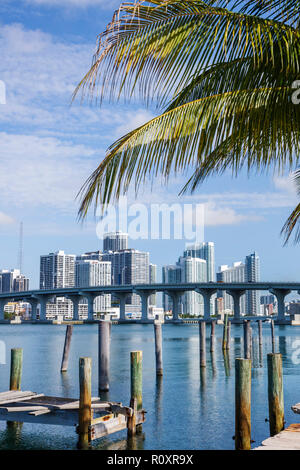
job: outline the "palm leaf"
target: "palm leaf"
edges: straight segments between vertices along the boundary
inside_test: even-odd
[[[139,0],[133,4],[122,4],[104,33],[100,35],[98,47],[92,67],[80,83],[75,92],[88,92],[91,99],[95,98],[95,93],[102,100],[104,94],[110,98],[119,97],[122,92],[128,97],[133,95],[138,85],[138,94],[146,99],[156,96],[161,98],[162,102],[173,92],[177,92],[188,84],[192,75],[199,72],[209,64],[214,64],[251,56],[256,67],[263,63],[274,61],[274,43],[279,50],[282,67],[294,70],[299,66],[299,45],[300,33],[291,26],[282,24],[276,21],[234,12],[221,8],[210,6],[197,0],[157,0],[149,2],[150,6]]]
[[[295,161],[294,154],[300,155],[299,127],[300,109],[287,99],[288,89],[261,88],[256,90],[246,90],[211,96],[187,103],[169,111],[153,119],[144,125],[124,136],[109,148],[107,156],[87,181],[81,191],[82,202],[79,216],[84,217],[93,201],[95,205],[104,204],[126,192],[133,179],[137,192],[142,181],[161,175],[166,181],[171,173],[183,172],[194,167],[197,171],[198,182],[213,172],[220,173],[230,166],[235,173],[246,165],[248,169],[257,168],[268,168],[271,162],[277,162],[277,167],[281,169],[285,166],[292,167]],[[212,160],[211,153],[234,134],[235,138],[230,146],[230,155],[216,154],[218,159]]]
[[[286,222],[282,230],[282,234],[284,234],[285,238],[285,243],[286,245],[293,231],[295,232],[295,236],[294,240],[296,244],[300,242],[300,203],[299,203],[289,217]],[[298,195],[300,198],[300,169],[296,170],[293,175],[294,182],[296,186]]]

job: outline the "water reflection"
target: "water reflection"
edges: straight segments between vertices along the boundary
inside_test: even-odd
[[[224,364],[225,376],[228,377],[230,376],[230,356],[228,352],[229,351],[225,351],[227,350],[223,351],[223,358]]]

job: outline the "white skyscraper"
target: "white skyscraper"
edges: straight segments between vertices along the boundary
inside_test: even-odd
[[[60,250],[56,252],[41,256],[40,259],[40,289],[50,289],[63,288],[74,287],[75,283],[75,263],[76,255],[71,255],[65,254],[65,252]]]
[[[163,283],[182,283],[197,282],[201,283],[207,281],[207,264],[205,260],[189,256],[184,256],[179,258],[179,260],[176,265],[164,266],[162,271]],[[181,307],[182,313],[187,314],[192,316],[197,315],[204,315],[204,310],[203,299],[201,295],[195,292],[186,292],[182,297],[182,303]],[[164,295],[164,309],[169,311],[172,307],[172,304],[167,295]]]
[[[246,277],[247,282],[260,282],[260,259],[256,251],[246,257],[245,263]],[[246,296],[246,313],[249,315],[258,315],[260,312],[260,295],[259,291],[248,290]]]
[[[75,276],[76,278],[76,287],[82,287],[105,286],[111,285],[111,263],[106,261],[88,260],[80,260],[76,262]],[[96,313],[104,312],[111,307],[111,294],[104,294],[97,297],[94,304],[94,309]]]
[[[219,267],[219,271],[217,273],[217,281],[220,282],[230,283],[231,282],[235,283],[236,282],[245,282],[246,275],[245,270],[245,265],[241,262],[234,262],[233,266],[223,265]],[[234,311],[234,302],[232,297],[224,291],[220,291],[218,294],[218,297],[222,297],[224,300],[224,310],[230,310],[232,314]],[[240,299],[240,303],[241,313],[246,313],[246,295],[242,295]]]
[[[120,232],[105,233],[103,240],[103,249],[105,252],[110,251],[119,251],[124,250],[128,248],[128,234],[124,233]]]

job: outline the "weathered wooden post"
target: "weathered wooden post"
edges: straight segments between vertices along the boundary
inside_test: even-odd
[[[258,323],[258,330],[259,342],[259,346],[262,346],[262,320],[259,320]]]
[[[156,367],[156,375],[158,376],[162,376],[163,374],[163,369],[162,348],[162,325],[161,321],[154,321],[154,327],[155,343],[155,347]]]
[[[268,377],[268,390],[269,412],[269,417],[270,435],[273,436],[281,432],[284,428],[284,405],[283,388],[282,365],[282,354],[277,354],[271,353],[267,355]]]
[[[230,350],[231,334],[231,321],[228,321],[227,327],[227,331],[226,346],[226,350]]]
[[[223,334],[223,338],[222,347],[223,351],[227,349],[227,344],[228,326],[228,314],[225,314],[224,317],[224,323]]]
[[[200,367],[206,367],[206,322],[202,321],[201,321],[199,323],[199,329],[200,355]]]
[[[244,355],[245,359],[250,359],[251,355],[250,348],[250,321],[245,320],[244,323]]]
[[[134,351],[130,353],[131,371],[131,393],[130,406],[134,411],[133,416],[128,418],[128,436],[134,436],[137,431],[142,431],[142,425],[137,426],[136,422],[137,418],[137,412],[142,410],[142,351]]]
[[[250,354],[250,358],[253,359],[253,331],[251,326],[250,324],[249,333],[249,340]]]
[[[79,412],[79,424],[78,431],[79,435],[78,446],[79,449],[87,449],[91,440],[90,435],[90,430],[92,414],[91,409],[91,369],[92,359],[88,357],[83,357],[79,359],[79,381],[80,389]]]
[[[15,349],[11,349],[11,356],[10,377],[10,390],[21,390],[22,367],[23,359],[23,349],[19,348],[13,348]]]
[[[214,347],[215,333],[215,329],[216,321],[214,320],[212,320],[211,325],[210,343],[210,352],[214,352]]]
[[[275,337],[274,324],[274,320],[271,320],[271,330],[272,346],[272,353],[275,354]]]
[[[11,353],[10,376],[10,391],[20,391],[21,389],[22,370],[23,360],[23,348],[16,348],[11,349]],[[21,430],[23,422],[7,421],[7,425],[8,429],[16,431],[16,432]]]
[[[73,330],[73,325],[67,325],[65,336],[65,338],[63,354],[61,366],[61,372],[64,372],[68,370],[69,353],[70,349],[71,341]]]
[[[235,450],[251,450],[251,359],[245,359],[237,358],[235,362]]]
[[[98,386],[99,392],[105,392],[109,391],[109,382],[110,360],[110,344],[111,326],[111,322],[107,321],[100,321],[98,328],[98,366],[99,370],[98,379]]]

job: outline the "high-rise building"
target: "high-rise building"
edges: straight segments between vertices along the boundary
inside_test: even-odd
[[[106,261],[90,260],[76,260],[76,266],[75,271],[76,287],[106,286],[111,285],[111,263]],[[111,307],[111,294],[103,294],[95,298],[94,311],[98,313],[104,312]]]
[[[69,255],[60,250],[56,252],[41,256],[40,259],[40,289],[47,289],[66,288],[75,286],[75,255]]]
[[[258,254],[255,252],[246,257],[245,264],[246,282],[260,282],[260,260]],[[249,315],[258,315],[260,312],[260,296],[259,291],[251,290],[247,290],[246,297],[246,313]]]
[[[66,254],[62,250],[46,255],[40,257],[40,290],[51,289],[55,289],[73,287],[75,286],[75,255],[70,255]],[[72,315],[73,306],[72,301],[61,297],[56,297],[54,302],[50,302],[47,304],[46,313],[48,315],[61,315],[69,317]]]
[[[21,274],[19,269],[15,269],[11,270],[4,270],[0,271],[0,292],[20,292],[29,290],[29,280],[25,275]]]
[[[150,263],[149,266],[149,283],[151,284],[155,284],[157,281],[157,265]],[[149,301],[149,305],[156,305],[157,301],[157,296],[158,295],[154,294],[150,296]]]
[[[181,267],[177,265],[167,265],[162,267],[162,281],[163,283],[172,284],[176,284],[181,283],[182,273]],[[163,307],[165,311],[169,311],[172,310],[172,302],[170,298],[167,294],[163,294]]]
[[[27,278],[23,275],[18,275],[14,280],[13,287],[14,285],[13,290],[15,292],[21,292],[28,291],[29,289],[29,279]]]
[[[235,262],[232,266],[224,265],[220,266],[216,276],[217,276],[217,281],[220,282],[230,283],[231,282],[236,283],[241,282],[245,282],[246,273],[245,272],[245,265],[241,262]],[[224,310],[230,311],[232,314],[234,311],[234,302],[232,297],[226,291],[220,290],[217,295],[218,298],[223,298],[224,301],[223,306]],[[240,305],[241,313],[246,314],[246,298],[245,294],[240,297]]]
[[[184,256],[179,259],[179,264],[182,270],[182,281],[187,283],[191,282],[207,282],[207,264],[206,260],[198,258]],[[203,297],[196,292],[192,291],[187,291],[183,296],[183,313],[193,316],[197,315],[204,315],[204,308]]]
[[[185,257],[191,256],[190,257],[202,259],[206,261],[206,267],[207,271],[206,278],[206,282],[215,282],[215,249],[214,242],[200,242],[202,243],[193,244],[188,246],[184,253]],[[215,310],[215,300],[216,296],[212,294],[210,304],[210,309],[213,314]]]
[[[130,249],[113,252],[107,252],[103,253],[102,258],[103,261],[110,261],[112,268],[112,285],[146,284],[149,284],[149,252],[142,252],[138,250]],[[135,294],[127,296],[126,304],[140,305],[141,301],[140,296]]]
[[[119,231],[117,232],[113,232],[104,234],[103,243],[103,251],[107,252],[110,251],[116,252],[117,251],[126,250],[128,247],[128,234]]]
[[[182,256],[175,265],[164,266],[162,272],[163,283],[174,283],[207,282],[207,264],[205,260],[189,256]],[[195,292],[186,292],[181,299],[181,313],[187,314],[192,316],[197,315],[203,315],[204,311],[203,304],[203,299],[201,295]],[[163,300],[163,306],[166,311],[172,309],[171,299],[164,293]]]
[[[202,242],[188,246],[184,253],[184,257],[188,257],[199,258],[205,260],[206,262],[207,276],[206,274],[207,282],[215,281],[215,247],[213,242]]]

